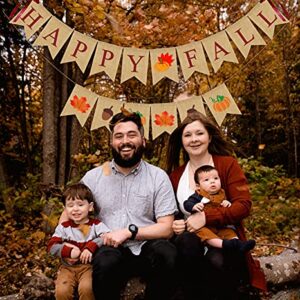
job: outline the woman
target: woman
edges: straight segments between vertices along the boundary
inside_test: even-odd
[[[220,226],[233,225],[240,240],[246,240],[244,229],[241,221],[250,214],[251,200],[246,178],[237,161],[233,156],[233,150],[230,143],[226,141],[220,129],[204,115],[198,112],[193,112],[187,116],[175,131],[170,136],[167,161],[167,169],[177,197],[178,205],[183,217],[174,221],[173,228],[176,235],[175,241],[179,254],[183,288],[185,299],[208,299],[237,299],[237,287],[245,280],[249,279],[252,286],[266,291],[266,282],[258,262],[254,261],[249,253],[246,256],[248,268],[245,263],[245,256],[239,257],[215,248],[205,248],[194,232],[205,225],[212,226]],[[227,198],[232,203],[231,207],[208,208],[204,211],[191,215],[184,210],[183,203],[195,191],[194,172],[200,165],[210,165],[215,167],[219,173]],[[191,274],[196,271],[200,274],[195,279]],[[178,166],[182,157],[185,165]],[[218,288],[212,283],[217,283]]]

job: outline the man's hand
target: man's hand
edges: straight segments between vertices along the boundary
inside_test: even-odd
[[[228,201],[228,200],[224,200],[221,202],[221,206],[224,207],[230,207],[231,206],[231,202]]]
[[[205,226],[206,222],[205,212],[198,212],[188,217],[187,222],[186,220],[187,230],[190,232],[194,232]]]
[[[88,249],[84,249],[81,254],[80,257],[81,264],[82,263],[84,264],[91,263],[92,259],[92,254]]]
[[[131,237],[131,233],[127,228],[125,229],[121,229],[106,233],[102,234],[103,241],[104,245],[111,246],[116,248]]]
[[[204,204],[200,202],[200,203],[195,204],[192,209],[192,211],[199,212],[203,211],[204,207]]]
[[[179,235],[180,234],[184,232],[186,228],[186,225],[184,220],[182,219],[178,220],[174,220],[173,223],[172,228],[175,234]]]

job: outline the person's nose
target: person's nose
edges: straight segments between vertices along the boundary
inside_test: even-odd
[[[192,137],[192,141],[194,142],[198,140],[198,138],[196,134],[193,134]]]

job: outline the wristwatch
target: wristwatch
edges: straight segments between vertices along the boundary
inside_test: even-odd
[[[128,229],[132,234],[132,236],[128,239],[133,240],[134,240],[138,232],[138,227],[134,224],[130,224],[128,228]]]

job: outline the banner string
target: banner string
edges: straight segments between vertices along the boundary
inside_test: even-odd
[[[226,83],[246,69],[248,65],[254,61],[261,53],[269,47],[271,43],[269,42],[250,59],[246,62],[245,63],[241,63],[242,67],[228,78],[223,81],[223,83]],[[37,53],[39,57],[41,57],[46,61],[58,72],[69,81],[76,85],[77,83],[60,70],[60,69],[53,64],[51,60],[50,60],[37,50],[32,45],[26,38],[25,40],[29,45],[31,49]],[[282,27],[275,33],[274,32],[274,37],[278,36],[289,24],[288,23],[280,26]],[[16,8],[19,8],[20,4],[19,2],[18,4],[14,9],[10,16],[6,15],[5,12],[3,12],[6,17],[8,21],[10,20],[12,15],[16,13]],[[20,33],[18,27],[13,24],[9,24],[11,25],[17,30],[19,34],[23,37],[24,36]],[[289,13],[290,18],[291,17],[295,16],[295,14],[291,14]],[[279,13],[278,9],[275,10],[277,14]],[[206,75],[207,79],[210,75]],[[22,10],[26,9],[23,6]],[[38,2],[38,0],[33,1]],[[285,9],[287,15],[288,13]],[[272,6],[274,7],[274,3]]]

